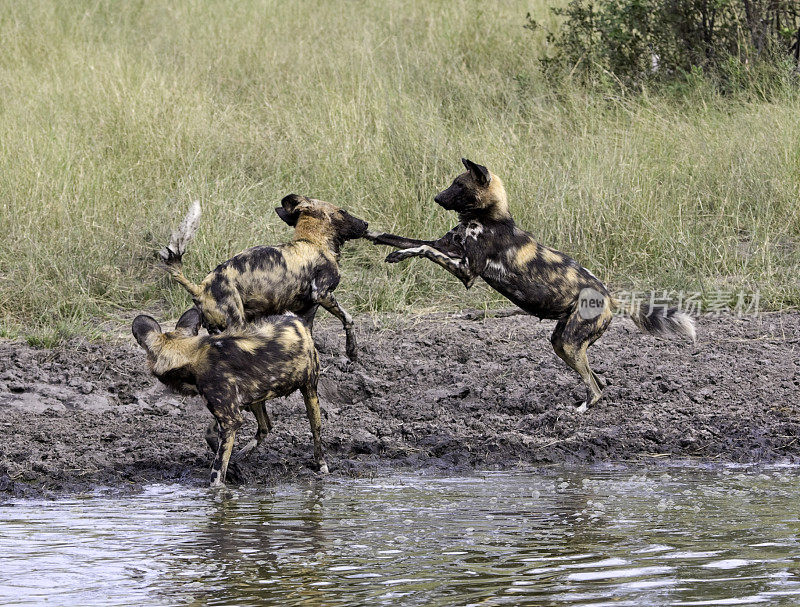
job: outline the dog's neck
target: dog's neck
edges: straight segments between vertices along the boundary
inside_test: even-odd
[[[479,201],[477,207],[464,210],[458,213],[460,221],[465,224],[471,221],[477,221],[483,224],[500,223],[509,223],[513,225],[514,221],[509,211],[507,194],[501,180],[493,175],[489,186],[479,191]]]
[[[308,242],[322,249],[331,253],[335,258],[338,261],[343,240],[336,234],[329,222],[324,222],[312,217],[301,216],[295,227],[294,240]]]
[[[460,223],[467,225],[472,222],[477,222],[485,226],[496,225],[506,225],[513,227],[515,223],[513,218],[506,207],[502,209],[478,209],[461,212],[459,214],[459,219]]]

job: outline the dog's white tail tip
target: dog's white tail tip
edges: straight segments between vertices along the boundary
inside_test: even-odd
[[[673,318],[679,328],[679,332],[691,339],[693,343],[696,343],[697,339],[695,324],[694,319],[686,313],[676,313]]]
[[[179,257],[185,253],[186,247],[195,235],[199,227],[199,222],[201,215],[201,208],[199,200],[195,200],[190,206],[187,214],[177,229],[172,233],[168,247],[162,250],[161,256],[166,259],[169,255],[167,249],[175,255]]]

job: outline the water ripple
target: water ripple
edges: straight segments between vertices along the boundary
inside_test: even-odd
[[[377,480],[331,480],[232,490],[227,497],[177,486],[151,486],[138,496],[120,498],[97,496],[56,501],[15,501],[0,507],[0,605],[77,604],[89,606],[188,604],[249,605],[255,603],[352,605],[575,605],[796,605],[800,600],[800,549],[796,508],[800,495],[800,473],[793,467],[752,470],[684,468],[625,470],[555,469],[454,478],[395,476]]]

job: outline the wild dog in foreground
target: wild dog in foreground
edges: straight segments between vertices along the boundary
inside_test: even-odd
[[[460,279],[468,289],[479,276],[527,313],[541,318],[558,320],[551,341],[556,354],[581,376],[590,393],[577,409],[582,412],[600,400],[607,382],[590,369],[586,351],[603,333],[611,322],[613,310],[621,307],[598,278],[567,255],[537,242],[532,235],[518,228],[509,212],[506,192],[500,179],[485,167],[462,158],[467,171],[455,178],[451,186],[433,198],[442,208],[459,213],[459,224],[437,241],[416,240],[385,233],[369,232],[366,237],[374,242],[403,249],[389,254],[385,261],[394,263],[413,257],[425,257],[440,265]],[[655,335],[677,334],[696,339],[692,318],[674,308],[649,310],[643,305],[639,310],[626,312],[640,329]]]
[[[284,222],[295,228],[294,239],[288,243],[272,246],[256,246],[248,249],[217,266],[200,284],[192,283],[182,272],[182,257],[199,224],[200,202],[193,203],[187,216],[171,237],[169,245],[159,252],[166,269],[189,293],[202,314],[203,324],[210,333],[217,333],[229,327],[243,327],[246,323],[264,316],[290,312],[299,315],[310,328],[319,305],[342,321],[346,334],[346,352],[351,361],[357,358],[357,346],[352,317],[340,306],[333,293],[340,281],[339,265],[340,249],[345,241],[359,238],[365,234],[368,223],[329,203],[293,194],[283,198],[276,212]]]
[[[267,317],[244,328],[232,328],[219,335],[197,336],[201,320],[198,309],[192,308],[183,314],[172,332],[162,333],[160,325],[150,316],[138,315],[132,325],[133,335],[146,352],[150,370],[159,381],[182,394],[202,396],[215,419],[220,434],[212,469],[211,486],[223,486],[237,433],[243,422],[242,409],[249,409],[255,415],[258,426],[256,436],[233,457],[234,462],[240,460],[256,447],[272,429],[266,406],[266,400],[288,395],[300,389],[304,399],[313,437],[315,461],[320,472],[328,473],[320,440],[321,421],[317,389],[319,373],[318,355],[309,331],[299,318],[290,316]]]

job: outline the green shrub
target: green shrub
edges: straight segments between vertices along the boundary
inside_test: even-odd
[[[565,6],[551,9],[561,19],[560,24],[546,35],[551,53],[543,59],[548,71],[576,75],[584,81],[609,80],[627,87],[637,87],[651,80],[671,80],[693,74],[702,74],[729,88],[775,76],[771,68],[784,72],[799,68],[800,4],[792,0],[572,0]],[[543,26],[529,15],[527,28],[535,30]]]

